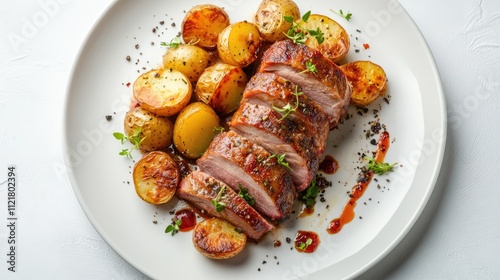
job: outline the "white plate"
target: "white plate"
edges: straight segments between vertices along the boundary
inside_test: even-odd
[[[165,48],[160,46],[160,41],[169,41],[179,31],[184,12],[194,5],[208,1],[157,1],[116,1],[98,22],[83,46],[73,72],[66,103],[65,145],[66,159],[75,193],[89,219],[103,238],[117,253],[142,272],[155,279],[178,277],[185,279],[251,279],[255,277],[289,279],[307,276],[314,279],[333,279],[350,278],[358,275],[375,264],[397,245],[410,229],[424,208],[434,187],[443,157],[446,132],[446,110],[439,77],[431,53],[416,26],[396,1],[337,1],[326,4],[322,1],[297,1],[302,12],[309,11],[326,14],[341,23],[351,35],[352,47],[347,61],[369,59],[379,64],[386,70],[388,78],[388,93],[392,96],[390,105],[379,99],[371,108],[381,108],[380,117],[394,140],[385,161],[403,163],[389,176],[379,178],[380,189],[374,181],[357,204],[355,221],[348,223],[338,235],[328,235],[325,230],[329,221],[338,216],[348,198],[347,193],[355,183],[359,164],[357,152],[374,150],[362,132],[374,118],[371,112],[361,117],[352,109],[353,118],[331,133],[326,153],[334,156],[342,166],[337,174],[328,177],[334,184],[325,194],[326,203],[318,202],[314,216],[291,221],[269,234],[258,244],[248,244],[243,253],[233,259],[225,261],[212,261],[201,256],[192,246],[189,233],[180,233],[173,237],[164,233],[164,229],[170,223],[172,204],[156,207],[145,203],[137,197],[130,181],[133,162],[117,154],[123,146],[111,136],[114,131],[123,131],[122,123],[129,104],[131,89],[126,83],[133,83],[139,72],[159,66]],[[286,236],[292,238],[298,229],[313,230],[320,234],[321,246],[314,254],[297,253],[285,241]],[[226,8],[232,22],[252,19],[258,1],[221,0],[211,2]],[[352,18],[349,22],[329,10],[352,11]],[[274,248],[272,244],[275,239],[282,241],[282,247]],[[112,121],[106,121],[105,115],[113,115]],[[127,54],[131,56],[132,62],[125,61]],[[363,49],[363,43],[370,44],[368,49]]]

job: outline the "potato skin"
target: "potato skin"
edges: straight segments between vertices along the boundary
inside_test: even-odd
[[[227,259],[233,257],[242,251],[246,244],[247,238],[245,234],[238,232],[235,226],[225,221],[216,218],[213,218],[203,221],[196,226],[193,232],[192,240],[195,247],[200,253],[209,258],[214,259]]]
[[[200,76],[203,72],[205,68],[209,66],[211,58],[208,52],[201,48],[193,45],[185,44],[181,44],[176,47],[172,47],[167,50],[163,56],[163,64],[165,69],[172,69],[177,70],[187,76],[192,83],[197,81]]]
[[[342,65],[339,67],[345,75],[352,86],[351,97],[351,104],[362,107],[370,104],[378,97],[383,94],[386,88],[386,82],[387,80],[385,72],[382,67],[370,61],[357,61]]]
[[[160,151],[155,151],[148,154],[139,160],[134,167],[133,176],[134,186],[139,197],[145,201],[152,204],[163,204],[169,201],[174,195],[180,180],[180,172],[176,163],[167,153]]]
[[[258,29],[255,24],[249,22],[243,21],[228,26],[221,32],[218,38],[217,47],[220,58],[223,62],[243,68],[249,65],[258,58],[262,40]]]
[[[194,44],[205,49],[211,50],[216,48],[218,36],[222,31],[226,27],[230,24],[229,17],[227,13],[221,8],[217,6],[209,4],[204,4],[202,5],[197,5],[187,12],[183,20],[181,29],[184,42]]]
[[[194,102],[185,107],[178,116],[175,122],[173,139],[176,149],[185,156],[192,159],[200,157],[205,151],[218,132],[214,128],[220,127],[220,123],[219,118],[214,110],[209,106],[201,102]]]
[[[325,56],[334,62],[338,62],[346,56],[350,47],[350,41],[349,36],[344,28],[334,20],[324,15],[315,14],[311,14],[306,23],[301,23],[302,28],[310,30],[316,30],[318,27],[324,34],[324,43],[319,44],[315,37],[309,37],[304,44],[311,48],[316,49],[319,51]]]
[[[294,1],[288,0],[263,0],[259,6],[255,18],[255,23],[258,28],[263,39],[269,42],[274,42],[279,40],[283,40],[287,38],[285,35],[291,27],[291,23],[289,23],[284,20],[284,16],[291,16],[295,19],[300,19],[300,10]]]
[[[223,116],[236,110],[240,103],[245,86],[247,82],[247,78],[245,72],[239,67],[222,63],[219,63],[207,68],[200,77],[196,85],[196,94],[197,100],[201,101],[209,105],[218,113]]]
[[[182,110],[190,101],[192,93],[192,86],[187,77],[179,71],[171,69],[154,69],[140,75],[133,84],[133,94],[138,103],[145,109],[159,116],[171,116],[176,114]]]
[[[141,129],[140,138],[145,140],[140,141],[139,148],[143,151],[151,151],[163,149],[171,145],[173,137],[173,124],[169,119],[157,116],[141,107],[136,107],[129,110],[126,114],[124,121],[124,130],[128,137],[133,136],[135,131],[139,128]]]

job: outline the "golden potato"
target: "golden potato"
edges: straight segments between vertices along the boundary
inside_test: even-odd
[[[194,44],[206,49],[215,49],[217,45],[218,36],[230,23],[228,14],[221,8],[217,6],[209,4],[205,4],[201,5],[197,5],[187,12],[183,20],[181,29],[184,42]]]
[[[181,111],[190,101],[192,93],[192,86],[188,78],[179,71],[171,69],[155,69],[147,72],[138,77],[134,83],[133,88],[133,94],[138,103],[145,109],[159,116],[171,116]]]
[[[197,158],[202,155],[218,132],[216,128],[220,128],[220,123],[219,118],[213,109],[204,103],[200,102],[194,102],[185,107],[178,116],[175,122],[173,140],[176,149],[188,158]]]
[[[259,6],[255,18],[255,23],[258,28],[263,39],[269,42],[274,42],[279,40],[283,40],[287,38],[285,35],[291,27],[291,23],[285,21],[283,16],[290,16],[296,19],[300,19],[300,10],[294,1],[288,0],[263,0]]]
[[[357,61],[342,65],[341,64],[340,68],[346,76],[352,86],[351,97],[351,103],[357,106],[366,106],[373,102],[378,97],[383,94],[386,88],[386,82],[387,80],[385,72],[381,66],[369,61]]]
[[[245,86],[247,82],[247,78],[243,70],[239,67],[221,63],[219,63],[207,68],[202,74],[196,85],[196,95],[197,99],[209,105],[217,112],[221,115],[225,115],[234,111],[239,106]]]
[[[180,180],[180,172],[176,163],[167,153],[159,151],[155,151],[148,154],[139,160],[134,167],[133,174],[133,178],[135,189],[139,197],[145,201],[152,204],[162,204],[168,202],[174,195]]]
[[[203,221],[196,226],[193,232],[192,240],[195,247],[200,253],[209,258],[214,259],[227,259],[233,257],[242,251],[246,244],[247,236],[230,223],[216,218],[212,218]]]
[[[259,31],[256,25],[249,22],[243,21],[230,25],[223,30],[219,36],[217,46],[220,59],[226,63],[244,68],[256,60],[259,55],[261,44],[261,39]]]
[[[325,56],[334,62],[338,62],[344,58],[348,52],[350,47],[350,41],[349,36],[344,28],[334,20],[324,15],[311,14],[306,23],[301,23],[301,28],[309,30],[316,30],[319,28],[324,34],[324,40],[320,45],[316,38],[311,36],[307,38],[305,45],[306,45],[321,52]]]
[[[191,82],[196,82],[204,70],[204,69],[208,67],[210,63],[210,56],[208,52],[201,48],[193,45],[185,44],[181,44],[176,47],[172,47],[167,50],[163,56],[163,64],[165,69],[172,69],[177,70],[181,72],[188,77]]]
[[[173,134],[173,124],[169,119],[157,116],[141,107],[136,107],[128,111],[125,117],[124,124],[124,130],[129,138],[133,137],[136,130],[140,129],[139,138],[143,139],[139,144],[139,148],[144,151],[152,151],[166,148],[172,144]]]

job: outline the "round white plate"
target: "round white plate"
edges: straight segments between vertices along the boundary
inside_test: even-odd
[[[232,260],[214,261],[201,256],[192,246],[190,233],[179,233],[173,237],[163,232],[172,217],[169,213],[174,207],[173,203],[158,207],[145,203],[137,197],[131,182],[132,160],[118,155],[123,146],[113,138],[112,132],[123,131],[123,118],[129,106],[131,91],[130,85],[140,73],[161,65],[161,57],[165,50],[159,43],[169,41],[179,32],[182,19],[191,6],[209,1],[115,1],[95,26],[82,48],[75,66],[69,87],[66,105],[65,142],[66,161],[75,193],[89,219],[103,238],[118,254],[143,273],[155,279],[252,279],[259,277],[266,279],[291,279],[308,277],[312,279],[338,279],[355,277],[375,264],[397,245],[410,229],[424,208],[433,190],[443,157],[446,134],[446,110],[438,72],[430,52],[419,31],[408,15],[396,1],[379,0],[375,1],[349,0],[330,2],[296,0],[303,14],[309,10],[329,16],[343,25],[351,36],[351,50],[346,61],[371,60],[383,67],[387,74],[390,105],[380,99],[370,106],[370,112],[359,115],[356,108],[351,108],[352,117],[331,134],[325,154],[333,155],[341,165],[339,171],[332,176],[326,176],[334,183],[325,193],[326,202],[317,202],[314,215],[289,221],[256,244],[250,242],[243,252]],[[355,183],[360,163],[358,153],[374,151],[375,147],[366,138],[364,132],[375,118],[372,109],[380,109],[378,116],[391,135],[392,143],[385,161],[400,163],[395,171],[372,182],[356,208],[356,218],[335,235],[328,235],[325,230],[330,220],[338,216],[348,199],[347,193]],[[258,1],[220,0],[211,3],[224,7],[233,22],[252,19],[258,5]],[[315,231],[321,236],[320,248],[313,254],[299,253],[286,242],[286,237],[293,238],[298,229]],[[348,21],[332,11],[352,12],[352,19]],[[281,240],[281,247],[273,248],[273,240]],[[107,115],[113,116],[111,121],[105,120]],[[141,155],[137,153],[133,155],[137,160]]]

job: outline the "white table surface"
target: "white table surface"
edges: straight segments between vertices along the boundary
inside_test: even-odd
[[[0,185],[0,220],[0,257],[0,279],[143,279],[147,278],[119,257],[100,237],[85,216],[74,194],[65,170],[62,149],[62,120],[65,96],[70,70],[86,34],[111,1],[99,1],[57,0],[55,8],[48,14],[43,5],[56,0],[1,0],[0,5],[0,183],[7,179],[7,166],[16,164],[18,185],[17,273],[7,271],[7,206],[6,183]],[[414,228],[392,253],[361,278],[370,279],[500,279],[500,186],[498,172],[500,168],[500,26],[500,1],[494,0],[400,0],[401,3],[417,24],[430,47],[440,72],[448,108],[448,139],[444,163],[436,189],[427,207]],[[38,15],[39,25],[29,30],[22,29]],[[12,42],[13,34],[21,34],[22,39]],[[49,15],[44,22],[42,12]]]

